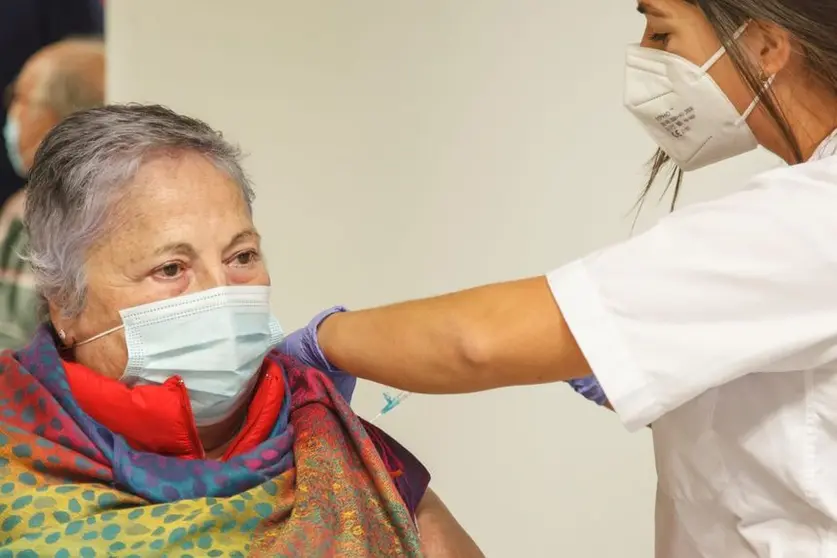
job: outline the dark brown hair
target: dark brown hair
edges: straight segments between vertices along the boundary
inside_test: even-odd
[[[763,90],[764,78],[759,67],[751,63],[734,37],[737,30],[746,22],[770,22],[781,27],[789,32],[807,60],[810,72],[821,80],[823,84],[837,94],[837,8],[833,0],[684,0],[701,8],[726,50],[732,62],[754,94],[759,94],[764,108],[778,127],[793,155],[794,162],[802,162],[803,156],[799,144],[771,89]],[[649,163],[650,167],[649,179],[640,197],[639,206],[643,203],[652,186],[666,168],[670,167],[666,191],[673,187],[672,210],[676,202],[683,179],[683,171],[674,165],[662,150],[658,150]]]

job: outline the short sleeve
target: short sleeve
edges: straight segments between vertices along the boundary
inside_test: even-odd
[[[381,429],[364,420],[360,419],[383,461],[385,466],[392,476],[395,485],[411,515],[414,519],[419,505],[427,490],[431,479],[430,473],[420,461],[410,452]]]
[[[708,390],[752,373],[786,373],[818,367],[834,361],[837,354],[837,178],[837,159],[773,171],[761,176],[746,190],[726,198],[676,212],[646,233],[558,269],[547,276],[552,292],[572,333],[617,413],[631,431],[643,427]]]

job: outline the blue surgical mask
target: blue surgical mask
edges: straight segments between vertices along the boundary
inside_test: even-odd
[[[24,178],[27,174],[20,151],[20,132],[19,125],[16,119],[12,118],[11,115],[7,115],[3,133],[9,161],[17,174]]]
[[[271,313],[269,305],[270,286],[232,286],[212,289],[138,306],[120,311],[122,324],[76,344],[77,346],[92,342],[123,328],[129,358],[121,381],[130,384],[161,384],[174,375],[180,376],[188,392],[196,422],[200,426],[215,424],[226,419],[246,401],[256,384],[265,356],[283,337],[282,329]]]

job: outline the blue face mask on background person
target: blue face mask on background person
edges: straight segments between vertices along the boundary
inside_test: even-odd
[[[200,427],[216,424],[228,418],[250,395],[257,381],[263,361],[268,352],[283,339],[283,333],[278,321],[272,316],[269,304],[270,286],[232,286],[212,289],[120,310],[122,324],[76,344],[81,346],[123,329],[128,353],[127,365],[121,380],[126,383],[161,384],[176,374],[182,379],[188,392],[196,422]]]
[[[11,117],[11,115],[7,115],[3,132],[8,158],[13,168],[18,175],[22,177],[26,176],[26,172],[22,156],[20,152],[20,130],[19,125],[16,119]]]

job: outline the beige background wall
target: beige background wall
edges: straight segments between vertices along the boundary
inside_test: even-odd
[[[247,165],[257,184],[257,220],[265,239],[275,286],[274,305],[287,330],[303,325],[316,311],[336,303],[359,307],[548,271],[592,249],[628,236],[631,210],[652,145],[621,107],[623,47],[640,36],[643,27],[631,1],[476,0],[330,1],[122,0],[108,3],[109,88],[112,101],[157,101],[209,121],[250,152]],[[457,397],[414,397],[380,423],[421,457],[434,474],[433,485],[491,557],[584,556],[634,558],[653,555],[654,464],[649,435],[626,435],[615,417],[574,395],[566,386],[556,385]],[[766,158],[756,156],[689,177],[686,201],[725,192]],[[359,388],[354,408],[363,415],[373,416],[382,403],[378,387],[366,384]],[[641,227],[655,215],[653,209],[644,215]]]

